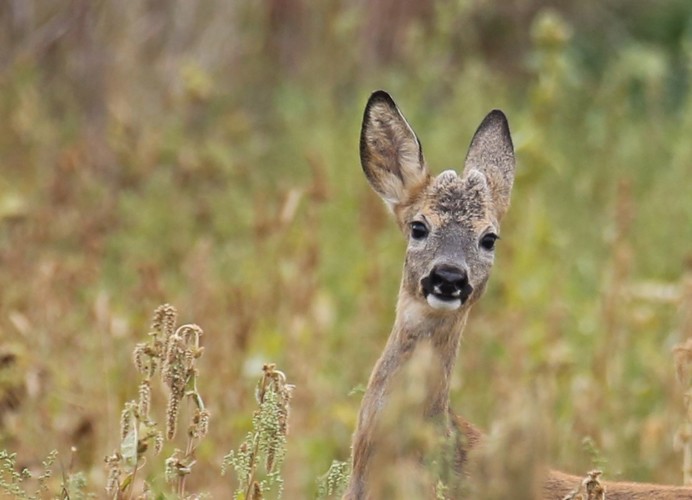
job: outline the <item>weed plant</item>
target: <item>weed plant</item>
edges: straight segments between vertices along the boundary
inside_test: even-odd
[[[136,474],[145,461],[145,453],[151,448],[156,456],[161,452],[164,442],[164,435],[151,414],[152,402],[152,380],[158,369],[162,380],[167,389],[167,400],[165,416],[165,435],[168,441],[175,439],[182,402],[190,402],[189,421],[186,431],[186,446],[184,450],[175,448],[171,456],[165,460],[165,480],[175,485],[175,492],[179,498],[186,498],[186,480],[196,462],[195,453],[199,442],[208,434],[210,415],[198,390],[198,371],[196,363],[203,353],[201,343],[202,329],[196,325],[183,325],[177,328],[177,312],[173,306],[167,304],[157,308],[154,314],[148,341],[136,345],[133,354],[135,367],[142,378],[138,391],[138,399],[127,402],[121,414],[120,429],[121,440],[119,449],[105,459],[108,475],[106,491],[111,498],[132,498],[137,485]],[[146,481],[143,486],[145,492],[151,490]]]
[[[275,368],[274,364],[266,364],[263,368],[263,374],[258,383],[256,391],[256,398],[259,408],[255,411],[252,423],[253,427],[236,451],[232,451],[223,458],[222,473],[232,466],[238,478],[238,486],[233,497],[239,500],[260,500],[273,490],[276,498],[280,498],[283,491],[283,479],[281,475],[281,469],[286,453],[286,440],[291,397],[294,386],[287,383],[285,374]],[[258,469],[263,466],[263,473]]]
[[[34,474],[25,467],[18,471],[16,454],[7,452],[6,450],[0,450],[0,490],[6,495],[13,498],[31,500],[43,498],[48,492],[47,480],[53,475],[52,469],[57,455],[56,451],[51,452],[42,463],[42,471],[38,474]]]

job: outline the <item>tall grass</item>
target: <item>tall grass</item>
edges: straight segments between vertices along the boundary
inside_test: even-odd
[[[217,472],[224,455],[251,430],[251,385],[268,358],[287,370],[296,386],[283,487],[287,498],[310,496],[333,458],[346,459],[360,397],[353,389],[364,384],[391,326],[404,242],[361,176],[356,141],[363,104],[372,89],[387,88],[396,98],[419,133],[433,171],[460,166],[473,128],[489,109],[501,106],[509,116],[519,160],[516,186],[488,292],[470,316],[454,383],[453,408],[477,424],[490,430],[517,389],[535,386],[552,426],[544,451],[551,464],[578,472],[592,469],[581,443],[587,436],[607,459],[606,477],[679,483],[681,458],[671,444],[685,413],[670,354],[683,337],[677,330],[677,294],[665,300],[651,290],[674,290],[690,250],[692,125],[689,83],[692,11],[687,1],[652,2],[423,2],[385,20],[370,3],[228,2],[46,2],[10,1],[0,12],[0,159],[0,446],[17,452],[20,467],[36,468],[53,448],[66,457],[75,446],[75,470],[84,470],[90,485],[106,485],[102,458],[118,445],[119,411],[141,379],[131,368],[130,352],[155,305],[170,301],[205,326],[205,404],[217,420],[197,449],[195,470],[185,488],[221,497],[230,488]]]

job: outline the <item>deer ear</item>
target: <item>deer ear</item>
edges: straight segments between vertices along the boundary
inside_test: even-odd
[[[410,199],[424,187],[430,179],[419,140],[391,97],[385,91],[376,91],[370,97],[365,108],[360,139],[360,157],[363,170],[371,186],[387,203],[391,209]]]
[[[464,175],[468,176],[471,171],[478,171],[485,176],[490,190],[496,217],[499,222],[509,207],[510,197],[515,171],[515,159],[513,145],[507,120],[503,112],[498,110],[492,110],[484,119],[475,133],[470,145],[465,162]]]

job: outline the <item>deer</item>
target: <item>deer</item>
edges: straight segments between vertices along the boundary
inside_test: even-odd
[[[501,110],[493,110],[482,120],[471,140],[461,174],[449,169],[434,177],[428,169],[419,139],[390,95],[380,89],[371,95],[365,107],[360,137],[360,158],[363,171],[372,189],[382,198],[407,240],[407,247],[392,331],[370,377],[363,396],[356,426],[352,439],[351,474],[343,499],[362,500],[381,497],[371,489],[370,469],[381,454],[381,432],[397,432],[380,424],[396,389],[396,380],[422,346],[430,351],[434,376],[425,387],[426,393],[415,411],[427,421],[442,423],[442,432],[454,449],[451,467],[456,476],[467,474],[469,453],[482,444],[485,435],[472,424],[449,409],[450,385],[463,331],[471,308],[482,296],[489,278],[500,233],[500,223],[509,208],[515,173],[515,154],[507,118]],[[608,499],[692,499],[692,488],[650,484],[603,481]],[[542,481],[540,498],[550,500],[566,498],[582,481],[581,477],[550,469]]]

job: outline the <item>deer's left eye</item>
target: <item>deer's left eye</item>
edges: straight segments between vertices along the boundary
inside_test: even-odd
[[[428,228],[421,222],[415,221],[410,224],[411,232],[411,236],[413,239],[420,240],[426,238],[429,232]]]
[[[490,251],[494,250],[495,244],[499,237],[497,234],[492,233],[488,233],[483,236],[480,241],[480,246],[485,250]]]

